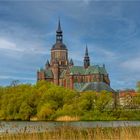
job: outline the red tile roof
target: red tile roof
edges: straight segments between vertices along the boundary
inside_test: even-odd
[[[131,96],[132,97],[136,96],[138,94],[134,91],[136,90],[124,90],[119,92],[119,97]]]

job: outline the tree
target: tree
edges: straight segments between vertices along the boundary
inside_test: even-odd
[[[13,80],[10,85],[10,86],[14,87],[18,85],[19,85],[20,81],[18,80]]]
[[[89,111],[94,109],[95,107],[95,103],[97,96],[96,95],[97,93],[92,91],[89,91],[81,93],[81,95],[79,99],[79,106],[82,112],[83,111]]]
[[[140,94],[138,94],[134,97],[133,98],[133,104],[134,108],[140,108]]]
[[[42,106],[41,106],[39,110],[37,116],[38,114],[38,118],[45,120],[46,119],[50,119],[52,114],[54,114],[55,110],[53,109],[52,104],[46,103]]]
[[[140,81],[138,81],[136,87],[138,93],[140,93]]]
[[[26,103],[28,102],[22,102],[19,112],[19,114],[22,120],[30,120],[30,118],[32,115],[33,109]]]
[[[97,99],[95,103],[96,103],[96,109],[100,112],[102,112],[108,109],[113,108],[113,99],[112,94],[107,92],[108,91],[100,91],[102,92],[98,94]]]

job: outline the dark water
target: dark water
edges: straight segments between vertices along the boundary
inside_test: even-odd
[[[98,126],[99,127],[110,127],[127,126],[140,126],[140,121],[87,121],[71,122],[47,122],[43,121],[37,122],[21,121],[0,121],[0,133],[6,132],[10,133],[27,132],[42,132],[47,130],[47,131],[51,130],[50,131],[58,127],[65,126],[69,126],[81,128],[94,128]]]

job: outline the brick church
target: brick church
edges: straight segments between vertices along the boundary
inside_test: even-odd
[[[83,60],[83,66],[75,66],[73,60],[71,59],[69,60],[67,47],[63,42],[63,32],[61,28],[60,21],[59,19],[58,26],[58,27],[56,31],[56,41],[54,45],[52,46],[51,51],[51,55],[50,62],[48,59],[47,61],[44,68],[37,71],[37,80],[45,80],[51,82],[52,82],[57,85],[66,87],[67,88],[74,89],[81,92],[81,91],[92,90],[100,91],[103,90],[111,91],[112,93],[113,89],[110,86],[110,82],[108,73],[107,72],[104,63],[102,66],[96,65],[91,66],[90,63],[90,59],[87,46],[86,46],[84,59]]]

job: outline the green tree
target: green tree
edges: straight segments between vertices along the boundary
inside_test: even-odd
[[[55,110],[53,109],[52,104],[46,103],[44,104],[42,105],[44,106],[41,106],[38,112],[38,118],[43,119],[43,120],[48,119],[48,120],[51,119],[51,115],[54,114]]]
[[[96,105],[96,109],[101,112],[102,112],[109,109],[113,108],[113,98],[112,93],[108,93],[107,91],[101,91],[98,95],[97,93],[97,98],[95,103]]]
[[[20,105],[19,115],[22,121],[23,120],[30,120],[30,118],[32,115],[33,109],[26,103],[28,102],[22,102],[21,107]]]
[[[95,107],[95,103],[97,99],[97,93],[92,91],[89,91],[81,93],[81,96],[79,98],[79,106],[82,112],[83,111],[89,111],[94,109]]]

